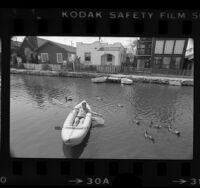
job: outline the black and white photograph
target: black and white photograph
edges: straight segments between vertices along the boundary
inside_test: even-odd
[[[0,115],[1,113],[1,58],[2,50],[1,41],[1,37],[0,40]],[[1,146],[1,114],[0,116],[0,148]]]
[[[43,158],[98,159],[139,159],[188,160],[193,159],[193,132],[194,56],[194,43],[192,38],[167,38],[117,37],[61,36],[13,36],[11,40],[10,59],[10,156],[14,158]]]

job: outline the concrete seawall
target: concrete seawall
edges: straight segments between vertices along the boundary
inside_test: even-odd
[[[193,78],[188,78],[164,77],[152,76],[138,75],[134,75],[114,74],[99,73],[81,72],[76,72],[50,71],[37,70],[17,69],[11,68],[10,72],[12,73],[10,74],[25,74],[29,75],[48,76],[65,77],[84,78],[91,78],[103,76],[110,76],[120,78],[128,78],[133,80],[133,82],[150,83],[163,84],[170,85],[174,85],[174,83],[181,86],[193,86],[194,82]]]

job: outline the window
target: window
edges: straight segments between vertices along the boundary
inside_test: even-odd
[[[175,69],[180,69],[181,57],[173,57],[172,60],[172,68]]]
[[[145,45],[144,44],[140,44],[139,47],[140,48],[145,48]]]
[[[155,54],[162,54],[163,52],[164,40],[159,40],[161,41],[157,40],[156,42],[155,49]]]
[[[170,67],[170,65],[171,57],[163,57],[163,61],[162,66],[163,69],[169,69]]]
[[[160,68],[161,66],[162,57],[154,57],[154,65],[156,68]]]
[[[48,53],[41,53],[41,61],[44,62],[50,61],[49,60]]]
[[[182,54],[183,52],[184,45],[185,41],[183,40],[176,40],[174,51],[174,54]]]
[[[172,54],[173,52],[174,40],[166,40],[165,45],[164,54]]]
[[[63,61],[62,53],[58,53],[56,54],[57,56],[57,63],[62,63]]]
[[[148,58],[145,62],[145,64],[144,68],[150,68],[150,60]]]
[[[92,53],[89,52],[85,53],[85,61],[91,61],[91,54]]]
[[[107,54],[107,62],[112,62],[112,55],[111,54]]]

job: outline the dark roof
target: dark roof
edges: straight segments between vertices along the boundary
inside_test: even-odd
[[[38,47],[39,48],[43,45],[48,42],[48,40],[42,39],[37,37],[37,41]]]
[[[44,39],[39,38],[37,37],[38,48],[39,48],[48,43],[54,44],[64,49],[69,52],[74,53],[76,53],[76,48],[75,47],[66,45],[59,43]]]
[[[16,48],[21,46],[22,42],[11,40],[11,48]]]

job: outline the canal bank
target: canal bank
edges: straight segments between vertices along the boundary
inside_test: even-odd
[[[10,72],[12,73],[10,74],[25,74],[29,75],[48,76],[66,77],[83,78],[91,78],[103,76],[109,76],[119,78],[119,79],[124,78],[128,78],[133,80],[133,82],[150,83],[162,84],[171,85],[171,84],[174,85],[174,83],[181,86],[192,86],[194,85],[194,81],[193,78],[182,78],[170,77],[156,76],[138,75],[134,75],[114,74],[97,73],[87,72],[77,72],[57,71],[51,71],[35,70],[19,69],[11,68]]]

